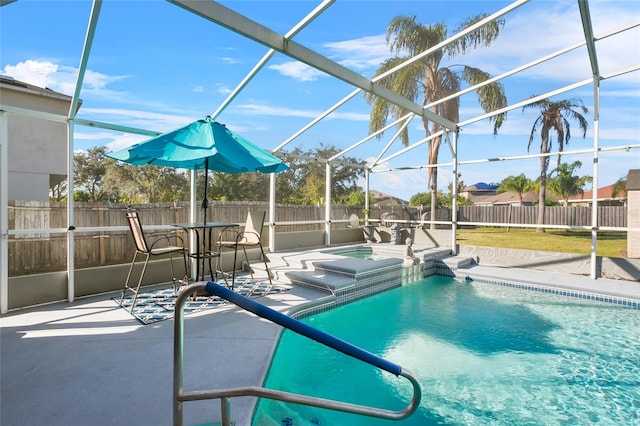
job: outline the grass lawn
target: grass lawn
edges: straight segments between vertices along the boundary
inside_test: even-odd
[[[584,230],[552,230],[548,229],[543,233],[537,233],[534,229],[510,228],[507,232],[506,228],[483,228],[472,229],[458,229],[457,240],[458,244],[535,250],[585,254],[591,254],[591,232]],[[597,255],[607,257],[624,257],[627,249],[627,237],[626,232],[602,232],[597,233]]]

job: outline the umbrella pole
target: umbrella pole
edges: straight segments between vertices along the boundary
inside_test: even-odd
[[[205,269],[205,259],[208,255],[207,246],[207,231],[206,227],[207,219],[208,201],[207,197],[208,177],[208,158],[205,158],[205,166],[204,193],[204,197],[202,202],[203,214],[203,224],[202,251],[203,255],[202,258],[202,277],[204,281]]]
[[[204,197],[202,203],[202,207],[204,211],[203,214],[203,221],[206,226],[207,218],[208,201],[207,197],[208,177],[208,158],[205,158],[205,169],[204,190]]]

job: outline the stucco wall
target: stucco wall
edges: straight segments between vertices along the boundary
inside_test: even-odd
[[[48,120],[31,115],[7,112],[8,148],[8,199],[48,201],[50,184],[66,178],[67,168],[67,123]],[[70,97],[44,89],[29,87],[3,81],[0,87],[0,98],[3,105],[32,111],[67,116],[70,106]]]
[[[640,190],[628,191],[628,228],[640,228]],[[628,231],[627,236],[627,257],[640,259],[640,231]]]

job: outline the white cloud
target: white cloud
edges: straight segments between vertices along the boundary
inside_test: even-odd
[[[113,137],[111,141],[104,145],[112,152],[118,151],[118,150],[126,148],[132,145],[143,141],[150,138],[147,136],[138,135],[130,134],[121,134]]]
[[[232,91],[228,86],[221,84],[217,84],[217,92],[224,95],[230,94]]]
[[[319,113],[316,111],[312,111],[271,106],[263,104],[257,104],[244,104],[236,106],[235,108],[251,115],[266,116],[293,117],[315,118]]]
[[[103,132],[87,133],[80,131],[74,131],[74,138],[76,141],[83,140],[92,141],[99,140],[112,139],[114,136],[114,134],[110,132]]]
[[[316,118],[322,112],[314,110],[294,109],[290,108],[273,106],[262,104],[252,103],[254,104],[244,104],[236,106],[235,108],[253,116],[267,116],[290,117]],[[365,113],[349,112],[334,112],[325,119],[343,119],[357,121],[369,121],[369,115]]]
[[[368,36],[356,39],[327,43],[324,46],[337,57],[347,59],[340,59],[339,62],[347,68],[364,70],[369,69],[377,69],[382,62],[391,56],[385,40],[385,34],[373,36]]]
[[[2,73],[24,82],[45,88],[49,88],[69,95],[73,93],[73,85],[77,77],[77,73],[69,73],[69,68],[67,67],[65,72],[59,71],[59,66],[53,62],[45,61],[28,60],[14,65],[6,65]],[[71,90],[68,89],[71,83]]]
[[[385,41],[385,35],[378,35],[374,36],[368,36],[360,38],[335,42],[325,43],[324,46],[329,51],[326,55],[349,69],[360,70],[376,69],[380,63],[389,57],[389,51]],[[282,64],[269,66],[266,68],[278,71],[282,75],[302,81],[314,81],[326,74],[300,62],[291,61]]]
[[[47,88],[68,95],[73,95],[78,75],[78,69],[74,67],[59,65],[50,61],[27,60],[13,65],[6,65],[2,73],[18,80],[32,84],[40,87]],[[110,83],[127,78],[123,76],[110,76],[90,70],[86,70],[83,82],[83,90],[87,93],[103,95],[116,93],[105,89]]]
[[[184,126],[193,121],[197,120],[198,118],[183,115],[169,114],[129,109],[107,108],[81,108],[79,112],[85,115],[90,115],[94,120],[115,123],[141,129],[150,130],[158,132],[166,132]]]
[[[321,76],[326,75],[322,72],[301,62],[291,61],[293,62],[287,62],[280,64],[267,66],[267,68],[278,72],[284,76],[293,78],[304,82],[317,80]]]
[[[468,52],[464,58],[466,64],[481,64],[482,69],[496,75],[527,63],[583,41],[585,37],[577,4],[564,2],[533,2],[519,8],[505,17],[506,24],[499,37],[489,47]],[[596,43],[596,51],[601,72],[613,71],[637,63],[640,58],[640,29],[636,28]],[[580,47],[571,53],[544,63],[519,74],[534,79],[545,79],[549,81],[577,81],[591,76],[591,72],[586,47]],[[591,2],[591,16],[596,36],[612,30],[625,23],[636,22],[640,17],[640,9],[626,7],[624,2]],[[626,75],[619,77],[630,82],[634,78]]]
[[[236,64],[241,63],[241,61],[237,59],[230,57],[223,57],[219,59],[223,60],[221,61],[227,64]]]

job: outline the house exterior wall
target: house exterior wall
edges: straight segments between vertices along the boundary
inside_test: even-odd
[[[640,228],[640,191],[630,191],[628,195],[628,226],[632,228]],[[627,256],[630,258],[640,258],[640,231],[629,231],[627,238]]]
[[[628,220],[627,218],[629,228],[640,228],[640,170],[630,170],[627,180],[627,186]],[[627,258],[640,258],[640,231],[628,231],[627,236]]]
[[[8,148],[8,198],[12,200],[27,200],[48,201],[50,187],[66,178],[67,170],[67,123],[58,122],[19,113],[7,112]],[[16,81],[3,78],[0,81],[0,106],[14,107],[37,112],[41,112],[66,116],[70,107],[71,97]]]

